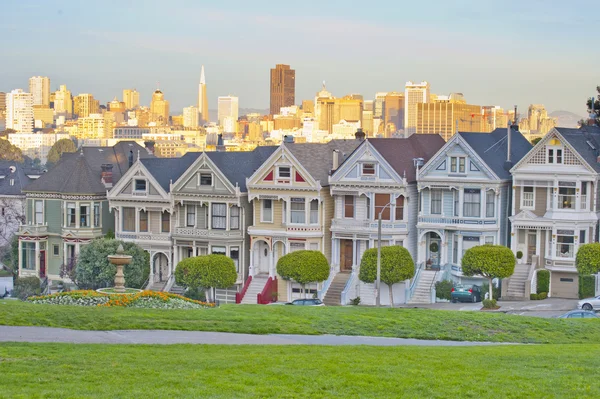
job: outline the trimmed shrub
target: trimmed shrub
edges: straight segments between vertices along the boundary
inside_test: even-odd
[[[453,286],[454,285],[452,281],[448,280],[444,280],[442,281],[436,282],[435,286],[436,290],[436,297],[440,299],[452,300],[451,299],[451,293]]]
[[[303,285],[303,292],[305,284],[324,281],[329,277],[330,269],[327,259],[320,251],[312,250],[300,250],[285,255],[278,260],[277,265],[277,273],[285,280],[292,280]]]
[[[27,277],[19,277],[15,279],[14,283],[14,287],[12,292],[12,296],[24,300],[29,297],[39,295],[41,292],[41,281],[38,277],[34,276]]]
[[[359,305],[361,300],[360,297],[355,297],[357,298],[351,299],[351,305],[357,306],[358,305]]]
[[[541,292],[539,293],[531,293],[530,296],[530,300],[542,300],[547,298],[547,292]]]
[[[492,287],[492,280],[495,278],[506,278],[510,276],[514,273],[515,265],[516,261],[514,255],[510,249],[504,246],[498,245],[483,245],[473,247],[467,250],[463,256],[461,264],[463,273],[466,276],[480,275],[486,277],[489,283],[489,287]],[[491,288],[493,295],[493,288]]]
[[[589,298],[595,296],[595,276],[591,275],[579,275],[579,299]]]
[[[580,246],[577,253],[576,258],[576,267],[581,275],[590,275],[595,274],[600,272],[600,243],[588,243]]]
[[[216,254],[212,254],[183,259],[177,266],[175,272],[175,280],[177,284],[193,290],[213,288],[228,288],[235,284],[237,277],[237,272],[233,260],[224,255]]]
[[[488,309],[496,309],[497,307],[497,303],[495,299],[490,299],[492,300],[486,299],[485,298],[482,302],[483,308]]]
[[[191,289],[193,288],[188,288],[185,292],[183,296],[187,298],[199,301],[206,302],[206,296],[204,290],[197,288]]]
[[[407,249],[401,246],[393,246],[381,247],[381,264],[380,277],[381,281],[389,286],[390,304],[393,305],[393,292],[392,288],[393,284],[412,278],[415,273],[415,267],[413,259]],[[376,279],[377,269],[377,248],[372,248],[365,251],[361,260],[359,279],[366,283],[374,283]]]
[[[547,270],[543,269],[537,271],[537,280],[536,289],[537,293],[545,293],[549,292],[550,274],[551,273]]]

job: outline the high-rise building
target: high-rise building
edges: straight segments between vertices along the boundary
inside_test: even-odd
[[[94,113],[87,116],[78,118],[77,123],[77,132],[76,136],[80,139],[97,139],[110,138],[106,134],[107,131],[110,131],[109,135],[112,135],[112,126],[110,126],[110,129],[105,129],[106,121],[103,115],[98,113]]]
[[[24,92],[22,89],[16,89],[6,94],[6,129],[13,129],[20,133],[32,133],[34,126],[33,103],[33,97],[31,93]]]
[[[0,112],[2,112],[6,110],[6,93],[4,92],[0,92]]]
[[[37,105],[50,106],[50,79],[47,77],[36,76],[29,79],[29,91],[33,97],[33,105]]]
[[[202,66],[201,71],[199,87],[198,96],[198,105],[197,109],[200,114],[199,118],[202,124],[207,123],[209,120],[208,101],[207,96],[204,66]]]
[[[295,70],[291,69],[289,65],[277,64],[275,68],[270,70],[270,114],[272,115],[279,114],[280,108],[295,105]]]
[[[231,125],[231,120],[237,122],[239,115],[239,101],[238,97],[232,96],[219,96],[218,99],[218,115],[219,125],[223,127],[225,126],[224,122],[226,118],[230,118],[228,125]]]
[[[74,113],[78,118],[87,117],[91,114],[96,114],[100,112],[99,104],[98,100],[94,99],[93,95],[88,93],[83,93],[74,97],[73,103],[74,105]]]
[[[123,92],[123,101],[125,104],[126,109],[134,109],[138,107],[140,103],[139,100],[139,92],[135,89],[124,89]]]
[[[314,102],[311,100],[303,100],[302,103],[302,110],[304,114],[309,114],[307,113],[314,114],[314,107],[315,109]]]
[[[390,92],[385,95],[383,103],[384,109],[383,116],[384,114],[385,131],[387,132],[394,133],[404,128],[405,106],[405,98],[404,93],[394,92]]]
[[[67,89],[66,85],[60,85],[59,90],[55,92],[54,97],[54,110],[55,114],[65,114],[66,118],[71,118],[73,111],[73,98],[71,92]]]
[[[404,127],[406,136],[410,136],[416,132],[417,116],[417,104],[422,103],[428,103],[430,99],[430,87],[428,82],[424,81],[420,83],[414,83],[410,81],[405,84],[405,108]]]
[[[457,131],[466,132],[490,132],[490,127],[483,115],[482,106],[467,104],[461,93],[454,93],[449,96],[438,96],[434,102],[426,103],[417,103],[417,122],[415,128],[415,133],[420,134],[440,134],[446,141],[452,137]]]
[[[54,114],[52,109],[48,107],[41,105],[34,105],[33,108],[34,120],[34,124],[35,128],[44,128],[49,125],[52,125],[54,121]]]
[[[526,119],[522,119],[519,125],[521,131],[536,135],[544,135],[551,129],[557,125],[557,119],[549,117],[544,105],[538,104],[531,104],[528,108],[528,114]]]
[[[198,108],[195,106],[191,106],[183,108],[183,126],[187,128],[197,128],[199,125],[199,115]]]
[[[376,119],[381,119],[383,120],[385,116],[384,114],[385,110],[385,98],[387,94],[386,92],[380,92],[376,93],[374,102],[373,107],[373,118]]]
[[[115,98],[107,104],[107,109],[112,112],[117,113],[123,113],[127,110],[126,104],[124,101],[122,102],[117,99],[117,97],[113,97]]]
[[[342,98],[324,97],[320,97],[317,102],[319,113],[319,129],[331,133],[333,130],[333,125],[338,123],[342,120],[349,122],[361,122],[363,110],[363,100],[360,98],[355,98],[351,95]]]
[[[150,108],[150,122],[154,122],[158,126],[167,126],[169,123],[169,102],[164,99],[164,94],[158,89],[153,93]]]

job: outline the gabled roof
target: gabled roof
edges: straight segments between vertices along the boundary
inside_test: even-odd
[[[555,128],[563,137],[577,152],[596,172],[600,173],[600,163],[597,162],[598,155],[600,155],[600,127],[594,126],[583,126],[577,129],[560,127]],[[591,145],[595,146],[594,150]]]
[[[241,192],[246,192],[246,178],[250,177],[276,150],[278,146],[264,146],[256,147],[252,152],[206,152],[206,155],[225,176],[233,186],[238,185]]]
[[[507,158],[508,147],[507,142],[507,128],[499,128],[489,133],[481,133],[459,132],[459,134],[465,141],[500,179],[510,179],[511,175],[509,169],[505,168],[505,162]],[[533,147],[531,143],[519,132],[513,129],[511,133],[511,162],[513,166],[522,159]]]
[[[15,161],[5,161],[3,159],[0,163],[0,196],[18,196],[23,195],[22,191],[25,186],[36,179],[29,178],[29,175],[34,175],[38,176],[42,174],[42,170],[35,170]]]
[[[179,158],[151,158],[141,159],[140,161],[147,170],[167,193],[170,191],[170,183],[176,181],[194,162],[202,153],[196,152],[190,152]]]

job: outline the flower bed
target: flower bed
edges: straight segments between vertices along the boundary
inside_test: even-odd
[[[40,304],[48,304],[86,306],[121,307],[147,308],[160,309],[196,309],[200,308],[213,307],[214,304],[194,300],[175,294],[161,292],[147,291],[143,291],[136,294],[126,295],[111,295],[100,293],[96,291],[72,291],[42,296],[29,297],[27,301]]]

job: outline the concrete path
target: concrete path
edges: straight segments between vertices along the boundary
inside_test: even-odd
[[[38,327],[0,326],[0,342],[32,342],[39,343],[43,342],[89,344],[213,344],[236,345],[359,345],[382,346],[473,346],[502,345],[502,343],[445,341],[374,337],[321,335],[322,336],[300,335],[262,335],[210,332],[157,330],[125,330],[103,331],[73,330],[60,328]]]

